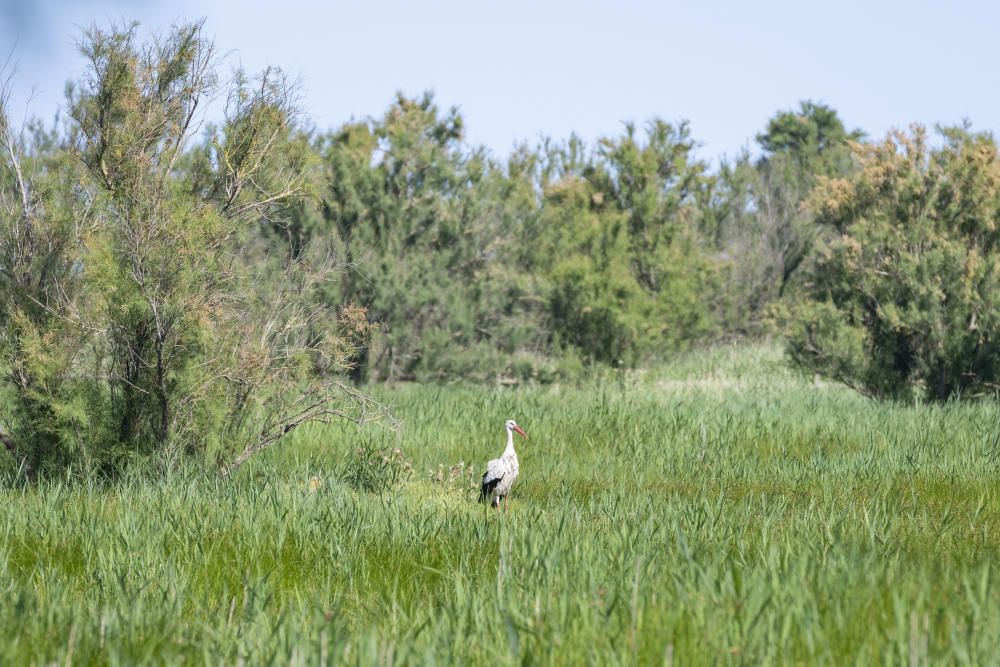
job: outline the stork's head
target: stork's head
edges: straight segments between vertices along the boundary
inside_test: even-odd
[[[522,438],[527,439],[527,435],[518,425],[515,421],[511,419],[506,421],[505,425],[506,429],[509,433],[513,431],[518,433]]]

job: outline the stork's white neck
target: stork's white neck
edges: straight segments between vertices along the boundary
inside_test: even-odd
[[[513,430],[507,427],[507,443],[506,448],[504,452],[504,456],[514,455],[515,453],[514,447]]]

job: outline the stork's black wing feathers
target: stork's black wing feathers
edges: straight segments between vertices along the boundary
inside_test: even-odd
[[[490,471],[488,471],[483,476],[480,499],[481,502],[486,501],[489,496],[504,477],[502,474],[498,476],[490,478]]]

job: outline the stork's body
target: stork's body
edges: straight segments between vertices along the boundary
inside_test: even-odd
[[[528,438],[523,430],[512,420],[508,420],[505,424],[507,435],[507,445],[501,457],[488,462],[486,471],[482,479],[480,502],[489,501],[494,508],[498,508],[502,499],[506,510],[507,504],[507,498],[519,473],[519,463],[513,441],[513,432],[517,432],[524,438]]]

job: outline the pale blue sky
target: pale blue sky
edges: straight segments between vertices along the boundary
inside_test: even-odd
[[[926,3],[917,1],[817,3],[768,1],[746,2],[472,2],[308,2],[162,1],[0,0],[0,45],[5,53],[15,40],[17,112],[23,112],[30,88],[37,88],[29,112],[49,118],[62,100],[65,80],[83,71],[74,43],[83,26],[134,17],[147,29],[164,28],[176,19],[204,17],[220,51],[252,71],[275,64],[303,77],[307,113],[321,129],[384,111],[398,88],[411,95],[432,88],[442,106],[458,105],[466,119],[467,138],[504,155],[517,140],[533,141],[542,135],[564,138],[574,131],[589,140],[619,131],[624,120],[641,122],[657,115],[669,120],[688,119],[707,159],[747,147],[776,110],[792,108],[801,99],[819,100],[836,108],[847,124],[877,136],[894,126],[972,120],[976,129],[1000,129],[1000,4],[983,2]]]

